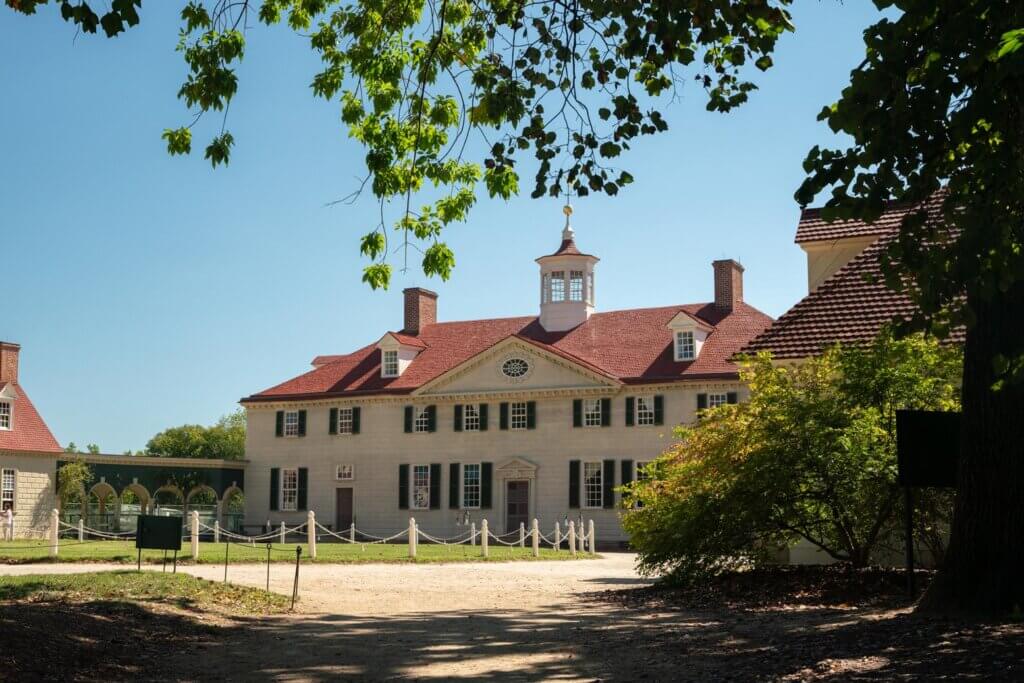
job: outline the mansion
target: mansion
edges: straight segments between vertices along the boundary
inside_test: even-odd
[[[733,259],[713,262],[714,301],[606,312],[596,310],[595,271],[599,258],[578,250],[568,218],[557,251],[538,258],[539,314],[522,317],[439,323],[436,293],[420,288],[405,289],[403,326],[348,354],[317,356],[311,371],[241,400],[247,412],[246,525],[302,524],[311,509],[322,524],[341,531],[355,523],[361,531],[381,536],[406,527],[411,516],[429,534],[450,536],[463,532],[465,525],[485,519],[496,534],[516,531],[536,517],[544,531],[566,520],[593,519],[599,542],[626,541],[620,522],[620,486],[643,474],[643,466],[670,445],[674,426],[695,421],[699,409],[742,400],[745,392],[732,357],[770,325],[772,319],[743,301],[743,267]]]

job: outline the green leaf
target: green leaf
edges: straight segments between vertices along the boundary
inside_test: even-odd
[[[390,279],[392,270],[390,264],[374,264],[364,268],[362,281],[370,286],[372,290],[383,289],[387,289],[390,283]]]
[[[191,130],[185,126],[177,129],[165,129],[162,134],[161,138],[167,141],[167,150],[170,155],[187,154],[191,153]]]
[[[204,155],[206,159],[210,161],[212,166],[215,168],[220,164],[228,164],[230,156],[230,149],[234,143],[233,136],[227,132],[224,133],[214,138],[207,147]]]

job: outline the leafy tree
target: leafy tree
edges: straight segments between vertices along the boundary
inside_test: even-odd
[[[86,453],[95,455],[101,453],[99,446],[93,443],[87,444],[85,451],[80,450],[74,442],[69,442],[69,444],[65,447],[64,452],[69,453]]]
[[[57,485],[56,489],[58,498],[62,506],[74,501],[81,501],[82,495],[94,478],[93,472],[87,463],[81,458],[75,458],[62,464],[57,472]]]
[[[967,325],[959,483],[949,551],[942,571],[925,596],[923,607],[1004,613],[1024,605],[1024,583],[1020,579],[1024,555],[1024,511],[1019,501],[1024,482],[1024,278],[1024,72],[1024,3],[983,0],[876,0],[876,5],[900,10],[898,18],[879,21],[865,32],[866,56],[838,101],[818,117],[853,141],[845,150],[812,150],[804,163],[809,175],[796,195],[806,205],[822,190],[831,189],[826,217],[876,219],[889,199],[921,206],[906,217],[888,251],[886,273],[889,286],[907,291],[920,306],[920,313],[911,323],[943,334],[957,322]],[[924,202],[937,195],[939,208],[929,210]]]
[[[956,409],[961,365],[958,350],[940,347],[937,342],[917,336],[896,341],[887,330],[868,348],[834,346],[821,357],[793,366],[777,366],[766,353],[743,363],[742,375],[752,391],[749,402],[704,411],[698,423],[681,429],[679,442],[647,468],[648,477],[628,487],[627,505],[642,504],[626,512],[624,524],[640,554],[640,566],[648,572],[666,571],[677,580],[689,581],[730,568],[769,560],[777,548],[804,538],[835,559],[866,566],[892,529],[899,509],[900,491],[896,485],[895,412],[898,408]]]
[[[245,446],[245,414],[243,410],[239,410],[221,418],[215,425],[208,427],[197,425],[184,425],[167,429],[154,436],[146,445],[146,454],[168,457],[191,458],[203,458],[236,460],[244,458]]]

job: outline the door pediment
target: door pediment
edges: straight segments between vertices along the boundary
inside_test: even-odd
[[[505,480],[524,479],[531,480],[536,479],[537,465],[528,460],[518,457],[514,457],[503,462],[495,468],[495,473],[499,480]]]

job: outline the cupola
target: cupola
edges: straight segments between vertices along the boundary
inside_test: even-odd
[[[574,241],[574,232],[570,220],[574,209],[568,204],[564,207],[565,221],[561,245],[555,253],[535,259],[540,266],[541,292],[541,303],[540,324],[547,332],[558,332],[573,329],[587,320],[594,311],[594,267],[599,260],[594,256],[580,252]]]

